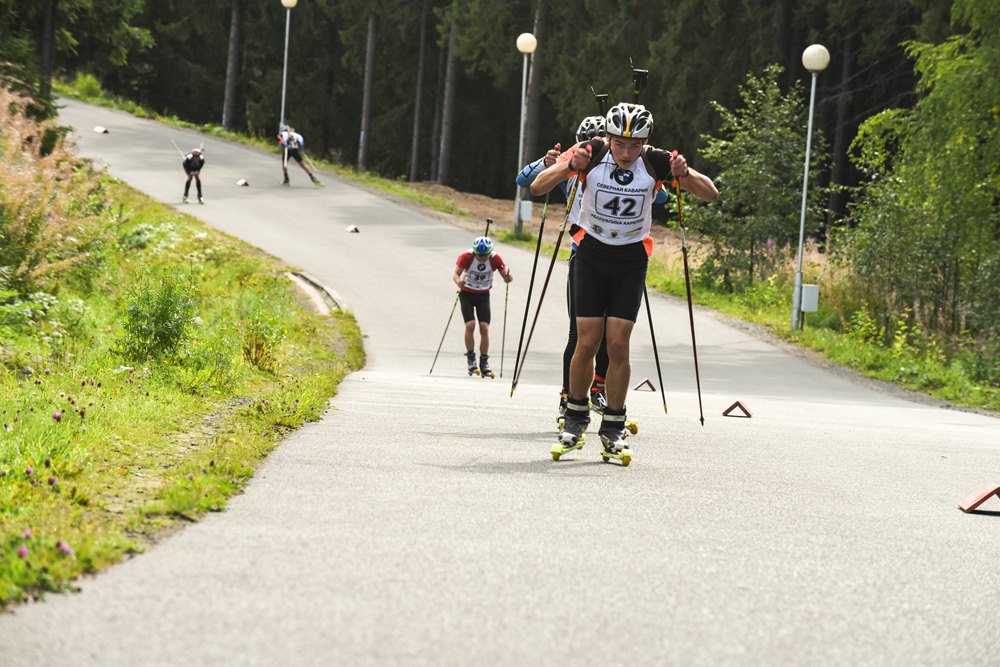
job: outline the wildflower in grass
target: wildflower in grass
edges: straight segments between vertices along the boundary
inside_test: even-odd
[[[75,555],[75,551],[67,542],[63,541],[59,541],[57,544],[57,549],[62,553],[66,555],[71,556]]]
[[[33,474],[34,470],[32,466],[28,466],[25,470],[25,475],[29,476]]]
[[[18,557],[22,559],[26,559],[29,554],[28,548],[23,544],[18,548],[17,553]]]
[[[52,413],[52,419],[56,421],[57,422],[61,421],[62,415],[63,414],[57,411]]]
[[[56,479],[54,476],[50,476],[47,481],[50,486],[54,486],[56,483]]]
[[[29,539],[33,536],[33,532],[31,528],[26,528],[22,533],[22,537],[25,539]]]
[[[49,375],[51,374],[51,370],[49,369],[45,369],[44,373],[46,374],[44,375]]]

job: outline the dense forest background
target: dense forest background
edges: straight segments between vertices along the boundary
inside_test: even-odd
[[[605,0],[301,0],[289,11],[277,0],[0,0],[0,62],[40,100],[50,100],[52,78],[94,75],[106,91],[163,114],[271,138],[279,125],[286,20],[290,20],[286,117],[305,136],[310,152],[391,178],[442,183],[466,191],[512,198],[517,168],[523,56],[514,48],[518,34],[531,31],[538,40],[528,76],[525,162],[558,141],[567,146],[580,119],[599,111],[592,92],[607,93],[612,103],[633,98],[632,67],[650,72],[641,100],[655,115],[654,146],[679,149],[719,183],[723,198],[713,207],[692,210],[692,227],[711,243],[699,269],[703,282],[735,292],[775,276],[797,238],[809,74],[800,62],[803,49],[813,42],[828,47],[831,64],[818,78],[808,233],[835,253],[850,277],[839,325],[892,346],[920,331],[927,353],[973,358],[970,374],[1000,387],[1000,155],[1000,4],[995,0],[670,0],[610,3]]]
[[[816,41],[830,49],[832,62],[819,81],[816,124],[832,142],[831,181],[850,184],[857,180],[845,155],[861,121],[884,108],[912,105],[916,95],[913,65],[901,45],[907,40],[939,42],[951,33],[950,0],[819,1],[683,0],[609,3],[596,0],[510,0],[300,0],[291,13],[286,117],[305,135],[313,152],[358,164],[367,50],[372,47],[370,122],[364,167],[383,175],[444,182],[456,188],[496,196],[512,196],[512,176],[516,171],[523,56],[514,47],[518,33],[533,32],[539,41],[531,62],[525,156],[536,156],[554,142],[568,143],[580,118],[598,112],[590,87],[612,100],[632,100],[631,66],[650,70],[642,102],[655,113],[654,144],[680,148],[697,163],[702,136],[718,129],[721,119],[708,102],[733,105],[745,76],[775,62],[784,68],[783,85],[809,78],[800,61],[803,48]],[[286,11],[279,0],[36,0],[1,0],[8,7],[2,28],[6,59],[27,63],[36,75],[92,73],[108,91],[159,112],[199,123],[218,123],[253,134],[274,135],[279,121]],[[846,201],[835,196],[832,209],[843,215]],[[227,104],[227,71],[235,84]],[[417,150],[413,152],[415,116],[417,112]]]

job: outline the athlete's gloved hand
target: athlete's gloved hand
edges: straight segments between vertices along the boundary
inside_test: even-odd
[[[570,171],[581,171],[586,168],[590,161],[592,154],[592,146],[588,143],[586,144],[578,144],[569,151],[570,155],[568,162]]]
[[[561,144],[557,142],[552,149],[548,150],[543,159],[544,168],[547,168],[555,164],[561,153]]]

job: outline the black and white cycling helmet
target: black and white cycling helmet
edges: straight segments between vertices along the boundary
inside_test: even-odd
[[[608,111],[606,119],[606,134],[630,138],[649,138],[653,125],[653,118],[650,112],[642,105],[623,102],[615,105]]]
[[[599,136],[603,137],[605,134],[605,118],[601,116],[590,116],[583,119],[580,124],[576,133],[576,138],[578,142],[585,141]]]

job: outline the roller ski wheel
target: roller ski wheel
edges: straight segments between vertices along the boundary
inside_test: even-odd
[[[489,377],[490,379],[494,379],[495,375],[494,371],[490,370],[489,370],[485,372],[483,372],[479,371],[479,374],[484,378]]]
[[[619,452],[610,452],[603,449],[601,453],[602,460],[606,463],[610,463],[612,459],[619,461],[623,467],[627,467],[631,463],[632,455],[632,451],[627,447]]]
[[[625,422],[625,428],[633,435],[637,435],[639,431],[639,426],[637,422],[630,420]]]
[[[585,434],[580,436],[575,441],[567,439],[565,442],[561,439],[554,444],[550,450],[551,456],[553,461],[559,461],[562,455],[577,449],[582,449],[585,443],[586,438]]]

